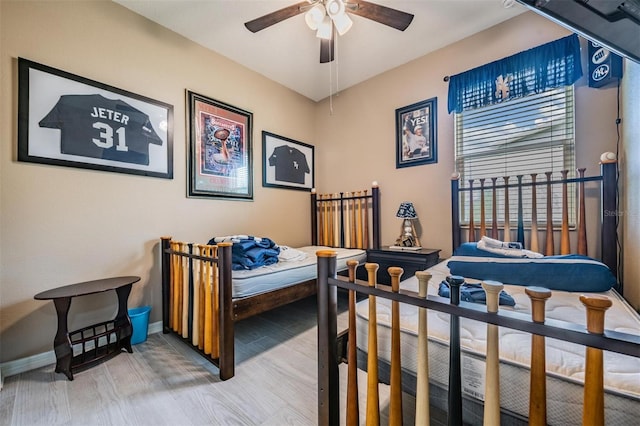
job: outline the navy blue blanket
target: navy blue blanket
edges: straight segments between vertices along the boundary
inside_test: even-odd
[[[259,267],[273,264],[278,262],[278,256],[280,252],[280,247],[273,241],[269,238],[262,237],[246,236],[212,237],[207,244],[213,245],[222,242],[232,242],[232,270],[247,270],[254,269]]]
[[[486,304],[486,295],[485,291],[480,284],[463,283],[460,287],[460,300],[475,303]],[[503,290],[499,293],[499,305],[515,306],[515,299]],[[446,281],[442,281],[439,286],[438,295],[442,297],[450,298],[450,289],[448,284]]]

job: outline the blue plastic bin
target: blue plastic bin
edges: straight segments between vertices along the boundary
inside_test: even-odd
[[[151,310],[151,306],[142,306],[144,307],[133,308],[128,310],[128,314],[130,318],[132,323],[133,331],[131,338],[131,344],[133,345],[141,343],[147,340],[148,331],[149,315]]]

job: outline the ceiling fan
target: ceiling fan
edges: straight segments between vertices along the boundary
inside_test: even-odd
[[[402,31],[406,29],[412,21],[414,15],[384,6],[360,0],[306,0],[281,9],[252,20],[244,24],[247,29],[254,33],[269,27],[284,20],[305,12],[305,21],[312,30],[317,30],[316,36],[321,39],[320,54],[320,63],[326,63],[334,60],[334,35],[336,31],[341,35],[345,34],[351,27],[352,23],[348,13],[366,18]]]

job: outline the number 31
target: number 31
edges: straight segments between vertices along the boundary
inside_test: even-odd
[[[92,127],[96,129],[100,130],[100,139],[92,138],[93,143],[100,147],[104,149],[111,149],[114,145],[114,132],[112,127],[108,124],[101,122],[95,122]],[[117,136],[118,141],[117,142],[116,150],[119,151],[127,152],[128,148],[126,144],[125,129],[124,127],[119,127],[115,132]]]

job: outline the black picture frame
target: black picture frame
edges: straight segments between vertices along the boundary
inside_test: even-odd
[[[396,168],[400,168],[420,165],[425,164],[433,164],[437,163],[437,98],[435,97],[410,105],[396,109]],[[423,134],[417,134],[420,130]]]
[[[204,197],[243,200],[253,200],[253,174],[252,139],[253,114],[249,112],[217,100],[187,90],[189,137],[188,167],[189,171],[188,184],[188,197]]]
[[[297,190],[310,191],[314,187],[315,173],[315,159],[314,146],[263,130],[262,135],[263,169],[263,187],[270,187]]]
[[[22,58],[18,58],[18,161],[148,176],[169,179],[173,179],[173,106],[169,104]]]

